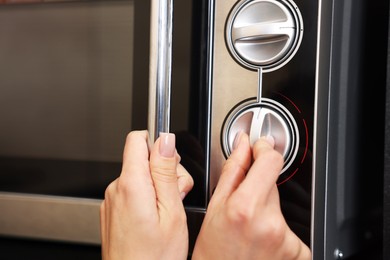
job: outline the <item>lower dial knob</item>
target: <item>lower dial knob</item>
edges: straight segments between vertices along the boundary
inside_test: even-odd
[[[299,145],[299,136],[297,124],[289,111],[276,101],[269,99],[263,98],[260,103],[251,101],[242,104],[232,111],[225,122],[222,134],[222,144],[225,155],[229,156],[232,151],[234,140],[237,134],[241,131],[245,132],[249,135],[251,146],[262,136],[272,136],[275,140],[275,149],[283,155],[285,163],[282,172],[284,172],[291,164],[294,160],[297,154]]]

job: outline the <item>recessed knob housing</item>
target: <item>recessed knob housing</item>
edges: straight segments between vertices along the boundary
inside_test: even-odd
[[[261,67],[264,72],[276,70],[288,62],[296,52],[301,42],[303,34],[303,22],[298,8],[292,1],[282,0],[243,0],[237,4],[231,13],[228,19],[226,29],[226,42],[231,53],[238,62],[251,69],[257,69]]]
[[[237,134],[241,131],[245,132],[249,135],[251,146],[262,136],[272,135],[275,140],[275,149],[283,155],[285,163],[282,173],[291,165],[297,154],[299,145],[299,137],[297,125],[292,115],[280,104],[273,100],[267,99],[264,98],[261,103],[253,102],[245,103],[233,110],[230,114],[226,121],[223,129],[222,138],[223,148],[226,156],[229,156],[232,151],[234,140]]]

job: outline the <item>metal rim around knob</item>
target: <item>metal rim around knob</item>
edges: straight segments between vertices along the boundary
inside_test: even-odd
[[[268,120],[271,118],[266,118],[267,114],[271,115],[272,124],[276,124],[276,128],[277,132],[271,132],[276,130],[275,129],[271,130],[263,129],[258,129],[258,134],[257,139],[264,135],[267,135],[267,130],[275,139],[275,149],[283,155],[285,163],[281,173],[287,170],[293,162],[298,152],[299,144],[299,137],[298,128],[294,118],[286,108],[274,100],[263,98],[261,103],[257,103],[252,100],[247,101],[241,104],[231,111],[224,124],[222,132],[222,147],[226,157],[230,156],[232,149],[235,136],[240,131],[246,132],[251,137],[253,129],[253,124],[258,122],[253,120],[253,116],[263,116],[262,120]],[[256,115],[256,110],[263,110],[261,114]],[[256,140],[251,140],[251,145],[253,145]],[[265,125],[259,127],[267,128]]]
[[[228,48],[233,57],[241,64],[250,69],[257,69],[262,68],[263,72],[269,72],[277,69],[285,65],[294,56],[298,49],[302,40],[303,34],[303,24],[302,17],[298,8],[292,0],[241,0],[233,9],[227,21],[226,30],[226,40]]]

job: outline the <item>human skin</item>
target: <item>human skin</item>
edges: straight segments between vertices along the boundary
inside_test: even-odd
[[[179,164],[180,158],[175,149],[175,136],[171,134],[161,134],[149,152],[148,147],[148,133],[144,131],[133,131],[127,137],[123,155],[123,164],[120,176],[108,186],[100,209],[101,223],[102,255],[104,260],[127,259],[186,259],[188,252],[188,233],[186,216],[182,200],[193,186],[193,180],[186,170]]]
[[[224,165],[220,179],[211,199],[208,209],[195,245],[192,257],[193,260],[237,259],[266,259],[279,260],[300,259],[304,260],[311,259],[311,253],[309,249],[289,228],[281,212],[279,197],[276,181],[283,166],[283,156],[274,150],[274,139],[261,137],[253,146],[253,158],[248,136],[242,132],[235,141],[235,148],[231,155]]]
[[[175,149],[174,135],[163,134],[148,151],[147,131],[135,131],[128,135],[124,151],[122,171],[120,177],[108,186],[101,207],[102,259],[187,259],[188,247],[188,235],[186,218],[182,200],[192,187],[193,180],[180,164],[180,158]],[[235,141],[233,153],[224,165],[220,179],[211,199],[192,256],[193,260],[224,259],[284,259],[311,259],[310,249],[289,229],[281,212],[278,192],[276,181],[283,166],[283,157],[273,149],[274,143],[273,138],[260,138],[252,149],[247,135],[241,132]]]

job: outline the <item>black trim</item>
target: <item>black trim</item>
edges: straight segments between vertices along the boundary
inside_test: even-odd
[[[384,209],[384,217],[383,221],[384,229],[383,227],[384,232],[383,251],[383,259],[390,259],[390,37],[388,33],[388,39],[387,70],[386,98],[386,104],[385,127],[385,142],[384,165],[384,203],[383,201]],[[390,18],[389,23],[390,25]]]
[[[384,139],[383,124],[386,47],[383,43],[387,33],[387,19],[388,1],[380,1],[372,2],[361,0],[335,1],[322,1],[320,38],[317,126],[315,182],[314,223],[314,259],[335,259],[335,250],[340,249],[346,259],[380,259],[382,250],[382,199],[383,145]]]

